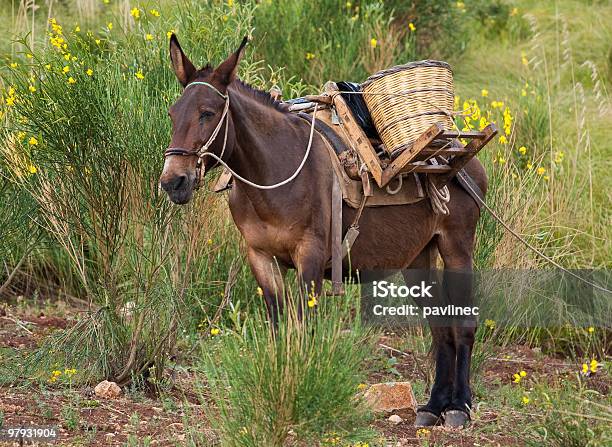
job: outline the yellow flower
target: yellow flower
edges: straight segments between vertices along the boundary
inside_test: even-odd
[[[527,375],[526,371],[522,370],[519,373],[520,377],[524,378],[524,377],[528,376]]]
[[[262,296],[263,296],[263,289],[262,291],[261,287],[257,287],[257,291],[256,289],[257,295]]]
[[[525,405],[529,404],[530,400],[528,396],[524,396],[523,395],[522,400],[523,405]]]
[[[597,360],[593,359],[590,363],[590,370],[592,373],[596,373],[598,368],[599,364]]]
[[[530,162],[529,161],[526,165],[526,169],[531,170],[533,168],[533,164]]]
[[[499,137],[499,143],[503,144],[507,144],[508,141],[505,135],[503,135]]]
[[[101,41],[100,39],[95,39],[95,43],[98,45],[100,45]]]
[[[74,32],[78,33],[79,32],[81,31],[79,26],[77,25],[74,30]]]
[[[518,151],[521,155],[525,155],[527,151],[527,148],[525,146],[521,146],[518,150]]]
[[[226,22],[230,19],[229,18],[228,15],[223,15],[222,18],[223,21]]]
[[[76,82],[76,81],[73,77],[69,77],[67,82],[69,83],[67,84],[75,84]]]
[[[484,323],[486,327],[491,328],[489,329],[494,329],[496,325],[496,323],[495,321],[490,319],[486,319]]]
[[[416,431],[416,436],[419,437],[428,437],[430,433],[430,430],[426,428],[421,428]]]
[[[33,55],[29,53],[27,53],[26,56],[26,58],[31,59],[33,58]]]
[[[306,60],[311,60],[315,58],[315,55],[313,53],[307,52],[305,55]]]
[[[361,391],[362,390],[368,387],[367,386],[365,383],[360,383],[359,385],[358,383],[357,389]]]
[[[352,7],[352,3],[349,1],[347,1],[345,5],[347,9],[350,9]]]
[[[518,8],[514,7],[511,12],[510,15],[511,16],[516,16],[518,13]]]
[[[499,157],[498,162],[501,164],[505,164],[506,162],[505,158],[501,157]]]
[[[159,11],[155,9],[151,9],[149,12],[152,16],[157,17],[161,16],[160,15]]]
[[[537,170],[537,174],[539,175],[543,175],[546,171],[547,170],[543,167],[539,167]]]
[[[62,71],[63,71],[64,74],[66,74],[70,71],[70,67],[68,66],[64,66]]]
[[[135,74],[136,79],[141,80],[143,80],[145,77],[141,70],[138,70]]]
[[[519,383],[521,381],[521,377],[518,373],[514,373],[512,377],[513,377],[513,382],[515,383]]]
[[[52,45],[53,46],[59,49],[61,49],[63,44],[65,43],[65,40],[60,36],[53,36],[51,37],[50,37],[49,41]]]
[[[587,331],[591,334],[594,333],[595,330],[594,327],[588,327]]]
[[[215,336],[219,334],[220,333],[220,329],[216,328],[211,328],[210,333],[213,336]]]
[[[15,97],[13,96],[8,96],[5,100],[6,105],[9,106],[9,107],[14,105],[15,101]]]
[[[555,153],[555,157],[554,162],[558,164],[562,162],[564,158],[564,153],[563,151],[559,151]]]
[[[17,138],[19,141],[23,141],[25,139],[26,133],[22,131],[21,131],[17,133]]]
[[[153,35],[149,33],[148,32],[145,36],[145,40],[149,41],[153,40]]]
[[[525,97],[526,95],[527,97],[527,93],[525,89],[522,89],[521,92],[521,96]]]
[[[39,142],[38,141],[35,137],[32,136],[29,140],[28,143],[29,145],[34,146],[38,145]]]
[[[174,35],[175,31],[176,30],[172,29],[168,31],[167,33],[167,37],[169,40],[172,35],[173,33]]]
[[[530,63],[529,62],[526,56],[526,54],[523,50],[523,52],[521,52],[521,61],[524,66],[526,66]]]
[[[316,306],[318,302],[315,296],[311,296],[307,303],[308,307],[311,308],[315,307]]]
[[[207,241],[208,246],[209,245],[212,245],[213,244],[213,240],[209,238]]]
[[[550,179],[551,178],[547,175],[546,175],[542,178],[546,181],[549,181]]]
[[[37,89],[32,85],[28,85],[30,86],[28,87],[29,91],[33,93],[36,92]]]
[[[76,374],[77,370],[73,368],[74,369],[65,369],[64,374],[70,377],[70,376],[74,376],[72,375]]]
[[[64,55],[64,59],[67,61],[69,61],[71,57],[71,55],[72,54],[68,53]]]
[[[481,96],[483,97],[487,97],[488,95],[488,90],[484,89],[482,89],[481,92]]]
[[[137,7],[133,7],[135,8],[131,9],[130,14],[134,19],[138,20],[140,17],[140,11]]]
[[[109,31],[113,29],[113,24],[114,23],[110,22],[107,25],[107,27]]]
[[[370,40],[370,44],[371,48],[376,48],[377,44],[377,39],[373,38]]]
[[[89,67],[86,71],[86,73],[88,76],[92,76],[93,74],[93,70],[90,68]]]
[[[412,32],[416,31],[416,26],[411,22],[409,22],[408,26],[410,31]]]
[[[234,2],[232,1],[234,0],[227,0],[227,3],[228,7],[232,8],[230,7],[232,7]]]
[[[44,67],[47,71],[51,69],[51,64],[46,64]]]
[[[14,62],[13,61],[10,65],[11,68],[16,68],[18,67],[18,63]]]
[[[582,373],[586,375],[587,374],[589,370],[589,366],[585,363],[583,363],[582,368]]]
[[[37,173],[37,169],[34,165],[30,164],[29,164],[28,168],[28,172],[31,174],[35,174]]]

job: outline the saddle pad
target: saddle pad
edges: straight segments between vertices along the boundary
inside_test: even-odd
[[[331,116],[331,111],[327,109],[317,111],[317,122],[320,118],[323,125],[316,125],[315,128],[322,137],[328,150],[334,171],[340,182],[344,202],[353,208],[359,208],[364,195],[362,181],[351,179],[346,173],[338,158],[337,154],[346,150],[350,147],[342,132],[336,131]],[[371,182],[372,195],[367,199],[365,207],[371,207],[412,204],[421,201],[426,197],[419,178],[416,174],[403,175],[401,189],[396,194],[391,194],[386,190],[395,191],[399,186],[399,179],[394,180],[385,188],[379,188],[375,182]],[[300,113],[301,118],[308,120],[313,118]]]

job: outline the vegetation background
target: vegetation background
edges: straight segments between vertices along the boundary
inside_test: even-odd
[[[455,73],[456,108],[470,113],[458,124],[463,128],[481,128],[494,121],[503,132],[479,157],[490,175],[489,203],[515,230],[567,269],[606,269],[610,267],[610,82],[612,75],[612,7],[609,1],[471,1],[207,0],[0,0],[0,145],[0,297],[13,305],[17,296],[39,305],[63,303],[76,310],[67,329],[53,332],[28,352],[0,346],[0,382],[63,389],[109,377],[135,389],[154,388],[159,394],[172,387],[168,368],[196,370],[203,401],[216,409],[208,422],[228,445],[257,445],[272,438],[277,446],[295,439],[314,443],[337,437],[345,442],[374,442],[378,434],[369,424],[367,412],[354,406],[353,390],[379,367],[388,373],[397,368],[374,347],[376,337],[349,316],[359,297],[356,288],[349,288],[349,306],[320,305],[330,318],[315,322],[314,332],[305,331],[288,313],[284,343],[275,344],[261,316],[262,302],[241,253],[241,244],[222,197],[203,190],[188,207],[173,207],[157,187],[163,151],[171,132],[166,110],[181,92],[168,63],[168,35],[174,31],[191,58],[202,65],[219,63],[246,34],[252,37],[239,77],[260,89],[280,88],[285,98],[318,92],[327,80],[363,81],[369,74],[398,63],[427,58],[449,60]],[[479,333],[473,368],[478,371],[501,350],[520,344],[575,364],[575,372],[554,384],[534,379],[527,390],[509,382],[495,387],[493,407],[534,414],[528,425],[532,442],[555,440],[550,430],[561,433],[558,445],[604,445],[610,438],[611,407],[607,392],[594,392],[587,383],[591,376],[606,375],[611,336],[607,329],[575,326],[572,307],[550,308],[563,323],[554,328],[526,328],[521,319],[542,304],[526,293],[515,303],[517,325],[503,328],[491,320]],[[479,228],[476,261],[479,268],[542,268],[547,266],[485,214]],[[402,337],[402,349],[426,354],[429,334],[416,330]],[[477,396],[490,393],[475,373]],[[483,436],[502,431],[499,422],[482,430]],[[605,295],[598,310],[610,313]],[[241,392],[219,392],[237,384]],[[204,442],[190,431],[188,442]],[[562,407],[574,415],[560,414],[552,407]],[[333,400],[314,399],[333,392]]]

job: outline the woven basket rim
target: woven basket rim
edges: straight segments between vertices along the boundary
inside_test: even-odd
[[[430,67],[443,68],[447,69],[451,72],[451,76],[453,75],[452,68],[447,62],[435,60],[431,60],[427,60],[415,61],[408,63],[391,67],[376,73],[367,78],[361,85],[362,90],[366,88],[374,82],[387,75],[416,68]]]

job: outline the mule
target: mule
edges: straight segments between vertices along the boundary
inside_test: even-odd
[[[189,202],[203,175],[217,166],[219,158],[237,174],[257,184],[266,185],[279,182],[291,176],[304,158],[310,135],[310,124],[288,111],[286,106],[237,79],[236,73],[245,48],[246,38],[237,50],[215,69],[208,65],[198,70],[184,53],[175,35],[170,38],[170,59],[177,78],[184,89],[181,96],[168,110],[173,125],[171,141],[159,182],[171,201],[179,205]],[[286,270],[293,267],[309,293],[319,294],[328,271],[325,266],[331,256],[331,193],[334,174],[327,150],[321,136],[315,132],[308,157],[300,173],[289,183],[274,189],[258,189],[236,178],[229,194],[229,206],[233,220],[246,242],[248,263],[263,293],[270,320],[277,322],[282,303],[279,295]],[[472,271],[475,231],[480,211],[472,198],[454,180],[448,184],[451,196],[448,215],[435,214],[428,200],[408,205],[365,208],[359,222],[360,233],[351,250],[351,270],[403,269],[434,269],[439,253],[446,271]],[[416,426],[427,426],[442,422],[448,426],[461,426],[468,422],[471,404],[470,365],[476,324],[459,327],[432,327],[434,357],[436,362],[435,377],[429,401],[417,411]],[[473,158],[464,168],[482,191],[486,192],[487,180],[483,166]],[[345,205],[343,209],[343,232],[353,222],[356,210]],[[459,302],[472,292],[469,285],[449,290]],[[218,157],[197,156],[203,145],[205,151]],[[351,273],[345,264],[345,275]]]

